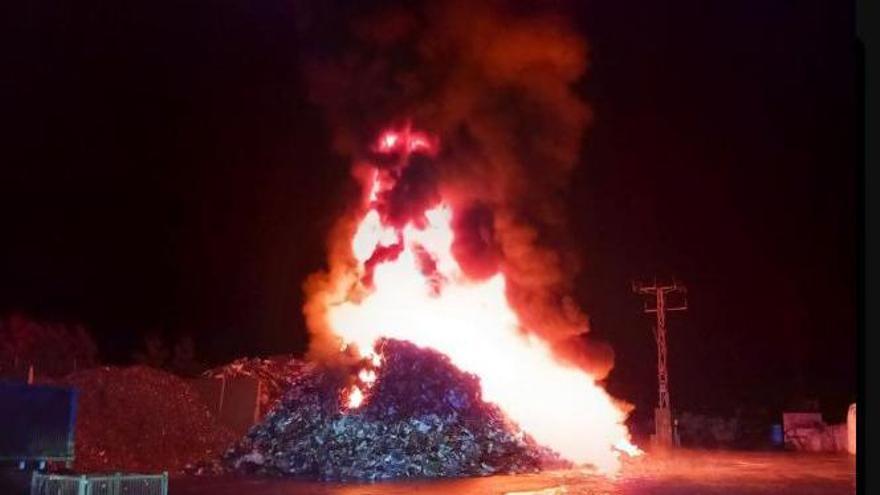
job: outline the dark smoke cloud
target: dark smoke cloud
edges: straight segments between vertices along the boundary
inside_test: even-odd
[[[438,171],[433,162],[425,157],[418,156],[412,158],[406,167],[399,172],[394,188],[380,195],[380,212],[388,223],[399,228],[404,227],[408,221],[413,221],[417,225],[423,223],[425,210],[437,204],[441,198],[438,188]]]
[[[471,278],[477,280],[486,279],[497,273],[500,269],[501,255],[500,248],[495,240],[494,217],[493,211],[487,204],[476,201],[467,207],[461,207],[454,212],[453,223],[455,234],[452,246],[452,253],[458,261],[463,272]]]
[[[381,129],[406,122],[440,136],[440,155],[406,168],[399,183],[407,186],[391,192],[387,216],[396,223],[405,222],[441,196],[454,205],[456,234],[454,252],[466,274],[482,279],[502,269],[508,281],[508,296],[525,326],[551,342],[560,355],[604,377],[611,366],[613,354],[608,346],[587,342],[579,336],[588,330],[586,318],[569,296],[579,259],[566,246],[566,222],[562,201],[578,159],[583,133],[591,115],[588,108],[571,87],[587,69],[587,45],[568,23],[561,2],[448,1],[428,2],[318,2],[303,5],[301,32],[306,43],[306,70],[314,101],[324,109],[337,150],[357,162],[369,158],[369,150]],[[321,322],[306,308],[313,329],[320,340]],[[322,286],[320,274],[308,283],[310,293]],[[331,246],[331,272],[334,254],[345,249]]]

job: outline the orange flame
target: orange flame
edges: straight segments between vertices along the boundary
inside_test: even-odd
[[[379,214],[376,210],[371,210],[359,225],[352,242],[353,253],[358,261],[362,263],[368,259],[379,245],[383,245],[387,246],[397,242],[397,234],[393,228],[385,227],[381,222]]]
[[[453,231],[451,227],[452,209],[444,203],[425,212],[426,225],[417,226],[410,223],[399,229],[384,224],[371,193],[370,203],[353,236],[351,246],[360,274],[366,273],[365,263],[378,247],[401,243],[402,249],[395,258],[383,260],[372,267],[371,284],[356,301],[349,299],[326,308],[330,327],[344,344],[353,346],[361,356],[372,360],[375,367],[382,364],[373,347],[380,338],[401,339],[442,352],[459,368],[480,377],[484,399],[495,403],[538,442],[552,448],[568,459],[579,464],[591,464],[604,473],[613,473],[618,469],[620,454],[637,455],[641,453],[631,442],[625,424],[626,414],[587,372],[558,360],[547,343],[523,330],[518,318],[506,299],[504,275],[500,273],[480,282],[467,279],[452,254]],[[413,151],[413,133],[407,129],[408,136],[387,133],[380,138],[379,147],[407,146]],[[355,384],[348,393],[348,407],[356,408],[364,401],[364,392]],[[432,257],[437,272],[429,278],[420,267],[420,257],[426,253]],[[362,387],[371,387],[376,374],[363,369],[359,375]],[[422,134],[417,134],[418,142],[428,146],[431,141]],[[375,191],[377,176],[370,188]]]
[[[366,384],[372,384],[376,379],[376,375],[375,371],[371,370],[364,369],[359,372],[358,376],[361,381]]]
[[[361,390],[358,386],[354,385],[349,389],[348,396],[348,404],[347,402],[349,408],[358,408],[361,404],[364,398],[363,392]]]

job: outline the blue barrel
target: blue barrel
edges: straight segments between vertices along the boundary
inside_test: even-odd
[[[774,446],[782,446],[784,443],[784,439],[783,428],[781,424],[773,424],[771,427],[771,441]]]

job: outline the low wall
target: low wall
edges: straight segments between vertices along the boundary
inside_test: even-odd
[[[848,450],[848,427],[846,423],[834,425],[829,425],[825,423],[820,413],[789,412],[783,413],[784,439],[786,448],[799,451],[818,452],[844,452]]]

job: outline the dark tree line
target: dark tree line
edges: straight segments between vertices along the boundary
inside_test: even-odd
[[[97,347],[90,333],[81,325],[38,321],[19,314],[14,314],[0,320],[0,376],[26,377],[32,367],[36,376],[60,377],[74,371],[95,366],[98,362],[98,352]]]
[[[91,368],[100,364],[98,348],[91,334],[83,325],[42,321],[20,314],[12,314],[0,319],[0,377],[26,379],[32,370],[35,377],[57,378],[79,370]],[[133,354],[132,359],[134,363],[166,370],[185,376],[195,376],[206,368],[198,359],[193,339],[185,335],[170,344],[156,333],[145,338],[142,349]]]

